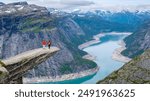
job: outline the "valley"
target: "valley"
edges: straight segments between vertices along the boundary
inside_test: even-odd
[[[90,83],[88,84],[94,83],[94,84],[110,75],[119,69],[123,68],[124,62],[128,62],[132,59],[142,54],[150,48],[150,12],[149,10],[143,11],[134,11],[124,10],[116,12],[100,10],[90,11],[85,12],[79,11],[66,12],[57,10],[53,8],[39,6],[34,4],[29,4],[26,2],[17,2],[8,4],[0,3],[0,58],[1,60],[10,58],[24,52],[42,47],[41,42],[44,40],[49,41],[47,40],[52,40],[52,46],[58,47],[60,50],[56,54],[34,68],[23,75],[23,79],[24,83],[67,83],[71,84]],[[117,44],[122,40],[124,41],[124,47],[117,49],[121,46]],[[148,63],[142,62],[143,65]],[[120,81],[117,83],[125,83]],[[112,83],[111,81],[106,83]]]

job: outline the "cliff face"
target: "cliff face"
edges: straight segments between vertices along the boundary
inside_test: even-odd
[[[150,48],[150,21],[147,21],[141,25],[137,31],[136,31],[131,35],[126,38],[125,38],[124,42],[125,41],[127,49],[122,52],[123,55],[133,58],[134,57],[141,54],[146,50]]]
[[[88,60],[86,60],[82,59],[82,55],[87,53],[85,53],[77,48],[78,45],[84,41],[85,40],[81,40],[81,36],[84,36],[84,34],[78,25],[71,19],[65,16],[54,16],[56,15],[50,13],[46,8],[37,6],[35,5],[29,5],[25,2],[19,2],[21,3],[4,4],[1,6],[0,13],[0,55],[2,59],[4,59],[29,50],[41,47],[41,41],[44,40],[50,40],[52,41],[52,45],[57,47],[61,49],[61,51],[60,51],[53,56],[55,57],[50,58],[45,62],[40,65],[35,69],[32,70],[26,74],[26,77],[33,77],[50,76],[54,77],[60,75],[66,74],[75,73],[86,70],[96,67],[95,63]]]
[[[0,67],[0,83],[23,83],[22,80],[22,76],[27,72],[38,65],[45,61],[50,57],[54,55],[57,51],[58,51],[60,50],[56,47],[51,47],[51,49],[45,48],[41,48],[28,51],[17,55],[9,58],[5,60],[2,60],[1,63],[2,65]]]
[[[135,58],[133,60],[126,64],[120,69],[114,72],[107,77],[103,80],[98,82],[98,83],[111,84],[143,84],[148,83],[149,85],[150,81],[150,75],[149,77],[150,73],[150,50],[147,51],[142,54],[142,55]]]

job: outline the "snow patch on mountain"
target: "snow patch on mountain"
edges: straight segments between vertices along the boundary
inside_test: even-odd
[[[22,10],[24,7],[25,6],[20,6],[22,7],[18,8],[18,10]]]

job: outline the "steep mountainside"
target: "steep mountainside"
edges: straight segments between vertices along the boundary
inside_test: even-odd
[[[142,12],[138,11],[135,12],[125,11],[116,12],[106,11],[97,10],[93,12],[73,12],[71,13],[72,17],[79,25],[88,36],[87,37],[89,36],[90,39],[91,35],[100,33],[101,32],[109,32],[113,31],[122,32],[134,32],[137,28],[138,26],[142,24],[142,22],[150,18],[150,13],[147,11]]]
[[[139,27],[137,31],[136,31],[131,35],[126,38],[125,38],[124,42],[125,41],[127,49],[122,52],[123,55],[133,58],[134,57],[141,54],[142,53],[146,50],[150,48],[150,22],[149,20],[147,21]]]
[[[126,64],[120,69],[114,72],[107,77],[103,80],[98,82],[98,83],[111,84],[133,84],[131,83],[136,84],[141,84],[150,83],[150,50],[147,51],[142,54],[142,55],[135,58],[133,60]]]
[[[17,2],[19,3],[5,4],[0,3],[0,58],[4,59],[15,55],[23,52],[29,50],[41,47],[41,41],[45,39],[46,40],[50,40],[52,41],[52,45],[58,47],[62,51],[60,51],[53,57],[49,59],[45,62],[43,63],[36,69],[31,70],[30,72],[26,74],[26,77],[43,77],[41,76],[54,77],[60,75],[60,76],[64,74],[76,73],[93,68],[97,66],[94,62],[88,60],[82,59],[82,56],[87,53],[81,51],[77,48],[79,44],[81,44],[85,40],[81,40],[81,36],[84,36],[84,33],[80,28],[73,20],[68,17],[62,16],[54,16],[56,15],[50,13],[46,8],[37,6],[35,5],[29,5],[25,2]]]
[[[99,16],[86,16],[84,17],[75,17],[73,18],[79,25],[83,30],[86,34],[86,36],[87,34],[86,39],[87,37],[92,38],[93,35],[98,34],[101,32],[106,32],[119,31],[121,32],[126,31],[130,31],[128,30],[130,25],[129,26],[122,24],[117,23],[108,21],[109,20],[106,20]]]

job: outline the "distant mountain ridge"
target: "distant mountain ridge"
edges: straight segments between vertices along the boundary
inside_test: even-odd
[[[90,37],[101,32],[109,32],[113,31],[124,32],[135,32],[142,23],[148,20],[149,20],[150,16],[150,10],[148,9],[147,9],[143,11],[138,10],[134,11],[127,10],[123,10],[115,12],[110,10],[102,10],[84,11],[85,12],[81,11],[83,10],[77,9],[71,12],[67,12],[61,11],[57,9],[48,8],[50,12],[60,16],[63,15],[71,17],[83,30],[86,34],[88,38],[88,36]]]
[[[26,2],[14,2],[16,3],[2,4],[0,10],[0,15],[10,15],[15,14],[19,15],[20,14],[25,15],[27,13],[28,14],[29,13],[30,14],[34,12],[35,13],[37,13],[38,10],[39,12],[43,13],[41,12],[45,13],[43,12],[47,13],[47,9],[44,7],[37,6],[33,4],[31,5],[30,5]]]
[[[95,10],[94,12],[89,12],[91,11],[85,12],[78,12],[78,11],[70,13],[70,15],[75,22],[79,24],[79,25],[88,36],[91,37],[91,35],[100,33],[101,32],[109,32],[113,31],[120,32],[133,32],[137,30],[138,26],[140,26],[144,21],[149,20],[150,16],[150,12],[149,10],[145,11],[138,11],[134,12],[126,11],[124,10],[119,12],[115,12],[99,10]]]
[[[3,2],[0,2],[0,6],[5,5]]]

